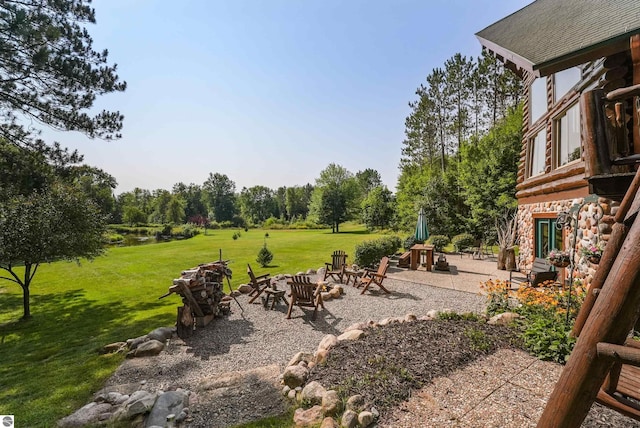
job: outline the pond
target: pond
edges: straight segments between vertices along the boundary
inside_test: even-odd
[[[130,234],[123,235],[123,239],[120,241],[114,242],[107,245],[109,247],[135,246],[165,242],[171,241],[173,239],[168,236],[160,236],[159,239],[155,236]]]

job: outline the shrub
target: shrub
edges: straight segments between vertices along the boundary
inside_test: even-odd
[[[403,245],[404,245],[404,249],[407,251],[409,251],[411,247],[417,243],[415,236],[411,235],[406,238]]]
[[[431,245],[433,245],[435,249],[435,251],[442,252],[443,248],[450,242],[450,240],[447,236],[443,235],[434,235],[429,238],[427,242]]]
[[[390,236],[368,241],[364,241],[355,246],[355,263],[364,267],[372,267],[379,262],[383,256],[394,254],[401,245],[401,241],[399,237],[395,236]]]
[[[236,240],[240,237],[240,233],[238,232],[234,232],[234,234],[232,236],[233,240]]]
[[[259,252],[256,260],[260,265],[262,267],[266,267],[270,264],[273,259],[273,254],[267,247],[266,242],[262,248],[261,248]]]
[[[462,249],[467,248],[473,246],[475,239],[472,234],[465,233],[454,236],[451,241],[453,245],[456,252],[460,252]]]

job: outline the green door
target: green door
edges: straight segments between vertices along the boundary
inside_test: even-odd
[[[536,232],[535,240],[536,244],[535,255],[540,258],[546,258],[552,249],[562,249],[562,231],[556,228],[556,219],[549,218],[545,219],[535,219],[535,234]]]

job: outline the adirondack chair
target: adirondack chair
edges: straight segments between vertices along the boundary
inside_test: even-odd
[[[286,319],[291,319],[291,313],[294,305],[297,305],[301,307],[311,307],[315,309],[311,318],[315,320],[318,307],[324,308],[320,287],[310,281],[309,277],[305,276],[293,276],[291,280],[288,281],[291,290],[289,307]]]
[[[324,263],[326,267],[324,275],[323,280],[326,281],[328,277],[335,278],[342,282],[345,275],[346,263],[347,254],[342,250],[338,250],[333,252],[332,257],[332,262],[328,263]]]
[[[371,284],[375,284],[382,290],[386,293],[391,293],[382,284],[384,279],[386,278],[386,274],[389,264],[389,258],[385,256],[381,260],[380,264],[377,271],[368,270],[364,275],[360,281],[357,287],[364,286],[360,294],[364,294]]]
[[[532,268],[529,272],[525,272],[526,277],[516,276],[513,274],[518,272],[510,271],[510,277],[509,281],[511,290],[515,290],[524,285],[526,286],[537,287],[548,281],[556,281],[559,272],[551,270],[552,266],[546,259],[540,258],[535,258]]]
[[[248,284],[252,287],[252,291],[249,294],[249,296],[253,296],[249,301],[249,303],[253,303],[264,291],[270,285],[271,281],[270,275],[268,273],[256,277],[250,265],[247,263],[247,273],[250,278],[250,284]]]

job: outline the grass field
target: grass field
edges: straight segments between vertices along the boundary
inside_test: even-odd
[[[0,280],[0,414],[16,415],[16,427],[51,427],[59,419],[85,404],[123,360],[120,355],[99,355],[98,350],[106,344],[145,334],[153,328],[174,325],[179,298],[174,295],[158,301],[182,270],[219,258],[219,249],[233,271],[232,286],[247,282],[246,265],[250,262],[256,274],[294,273],[311,268],[317,268],[330,261],[331,251],[344,249],[350,257],[347,262],[352,263],[355,245],[364,240],[376,239],[381,235],[369,234],[359,226],[344,224],[340,234],[332,234],[330,230],[270,230],[266,243],[275,256],[269,268],[262,268],[254,261],[265,240],[265,230],[257,229],[242,232],[238,240],[231,239],[236,230],[215,230],[188,240],[110,249],[105,256],[81,263],[57,262],[40,266],[31,286],[31,304],[32,320],[18,321],[22,314],[22,293],[20,287],[8,281]]]

